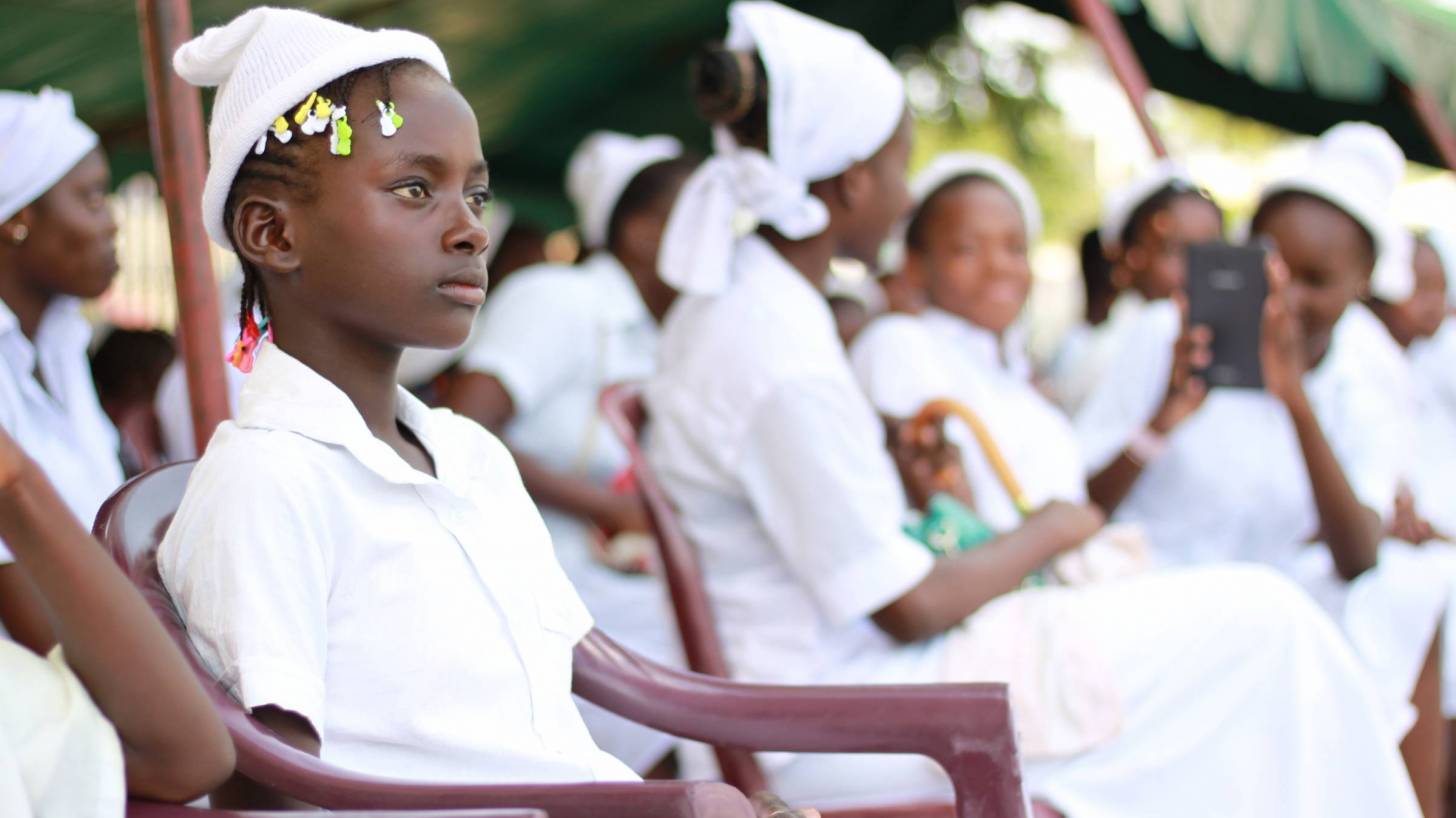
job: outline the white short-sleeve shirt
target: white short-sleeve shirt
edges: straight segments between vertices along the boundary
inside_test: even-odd
[[[437,478],[417,471],[373,435],[342,390],[270,343],[263,347],[240,396],[237,418],[219,427],[189,482],[186,495],[159,551],[159,569],[207,666],[247,709],[271,704],[307,717],[322,739],[322,759],[353,770],[409,779],[490,783],[631,780],[630,771],[594,746],[571,699],[572,647],[592,628],[592,620],[555,560],[548,535],[506,448],[480,426],[445,410],[430,410],[400,388],[398,414],[434,459]]]
[[[1066,417],[1033,387],[1019,332],[1008,332],[1005,339],[945,311],[932,308],[917,316],[889,314],[873,321],[857,338],[850,357],[863,388],[879,411],[892,416],[909,417],[934,398],[951,398],[965,405],[981,419],[1034,508],[1056,499],[1077,503],[1086,502],[1084,476],[1075,436]],[[947,432],[961,449],[968,481],[979,515],[996,530],[1008,531],[1021,525],[1020,514],[982,449],[961,423],[952,420]]]
[[[0,424],[42,469],[75,516],[89,529],[101,504],[125,479],[118,458],[118,434],[99,404],[86,352],[92,330],[80,311],[80,302],[70,297],[56,297],[43,314],[33,343],[24,335],[13,312],[0,302]],[[0,563],[10,562],[10,552],[0,542]]]
[[[1202,406],[1171,433],[1166,450],[1148,465],[1113,517],[1143,524],[1162,559],[1177,563],[1251,559],[1288,566],[1304,542],[1318,533],[1318,515],[1295,430],[1284,405],[1263,390],[1213,389]],[[1412,379],[1402,353],[1376,317],[1360,304],[1351,304],[1338,323],[1325,358],[1305,376],[1305,387],[1323,431],[1360,502],[1382,514],[1390,513],[1401,477],[1408,472],[1414,445],[1411,433],[1415,402]],[[1160,345],[1171,350],[1177,326]],[[1156,374],[1166,383],[1167,368]]]
[[[716,297],[685,297],[674,306],[663,331],[659,369],[645,393],[652,418],[647,454],[701,556],[709,592],[734,675],[750,679],[785,682],[922,681],[937,676],[942,639],[900,647],[874,625],[869,616],[909,591],[931,571],[932,556],[899,530],[906,507],[903,489],[884,445],[885,429],[853,379],[826,300],[763,239],[752,235],[738,242],[731,288]]]

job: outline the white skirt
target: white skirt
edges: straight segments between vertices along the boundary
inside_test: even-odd
[[[1083,588],[1040,591],[1097,638],[1097,652],[1120,701],[1116,736],[1070,756],[1022,759],[1027,794],[1046,801],[1072,818],[1118,818],[1167,815],[1302,818],[1416,818],[1421,814],[1398,751],[1399,735],[1383,711],[1380,693],[1331,622],[1297,587],[1273,569],[1254,566],[1221,566],[1165,572]],[[951,797],[948,782],[935,764],[915,756],[800,755],[775,774],[775,789],[791,803],[826,807]],[[996,673],[965,678],[903,681],[997,681],[1007,677]],[[947,635],[947,650],[965,650],[961,636]]]

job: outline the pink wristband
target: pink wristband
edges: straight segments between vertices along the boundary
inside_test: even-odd
[[[1125,451],[1130,460],[1140,467],[1144,467],[1158,458],[1165,450],[1167,446],[1167,438],[1144,425],[1133,433]]]

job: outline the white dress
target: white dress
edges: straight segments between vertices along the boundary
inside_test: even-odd
[[[1388,706],[1403,724],[1413,717],[1407,702],[1450,596],[1451,554],[1440,548],[1415,548],[1391,540],[1381,544],[1378,565],[1350,583],[1336,575],[1327,547],[1305,544],[1318,533],[1319,521],[1304,461],[1288,411],[1275,397],[1258,390],[1214,389],[1201,407],[1170,434],[1165,452],[1149,464],[1113,516],[1115,520],[1139,523],[1147,530],[1159,559],[1170,566],[1251,560],[1271,564],[1298,580],[1339,622],[1384,689]],[[1337,326],[1324,361],[1305,376],[1305,387],[1324,432],[1357,496],[1369,507],[1388,514],[1413,450],[1414,393],[1409,371],[1394,341],[1366,307],[1351,304]],[[1089,405],[1077,422],[1091,469],[1107,464],[1121,450],[1134,429],[1150,421],[1167,382],[1178,325],[1176,310],[1167,310],[1158,332],[1149,332],[1118,365],[1118,384],[1125,391]],[[1456,663],[1449,655],[1442,672],[1449,678]]]
[[[580,266],[541,265],[518,272],[490,294],[461,367],[497,377],[512,397],[516,414],[503,431],[503,438],[515,451],[534,457],[550,468],[606,485],[630,466],[627,452],[602,417],[597,404],[603,388],[615,383],[646,380],[655,367],[658,329],[627,272],[611,254],[599,251]],[[539,506],[563,568],[603,631],[629,648],[660,662],[681,665],[679,640],[663,582],[656,576],[625,574],[594,559],[592,538],[599,536],[588,521],[546,505]],[[642,773],[648,770],[670,749],[675,739],[581,702],[589,725],[598,744]]]
[[[89,529],[101,504],[124,480],[118,457],[118,434],[99,404],[86,353],[92,331],[75,298],[57,297],[44,311],[33,343],[22,333],[17,318],[9,308],[0,302],[0,428],[4,429],[41,468],[76,517]],[[0,563],[10,563],[10,552],[0,542]]]
[[[933,567],[930,554],[899,531],[905,500],[883,443],[884,430],[853,376],[823,298],[764,241],[751,235],[736,246],[733,283],[721,296],[688,298],[676,305],[664,331],[660,369],[647,390],[653,418],[648,454],[703,558],[708,588],[736,677],[777,682],[872,683],[994,680],[999,669],[1037,684],[1016,694],[1045,715],[1082,702],[1083,680],[1053,673],[1055,659],[1072,649],[1096,656],[1118,701],[1116,734],[1086,749],[1024,760],[1027,790],[1077,818],[1173,814],[1264,816],[1418,815],[1389,723],[1376,716],[1378,696],[1328,620],[1272,571],[1232,567],[1084,589],[1048,589],[1007,595],[978,612],[952,633],[901,646],[875,627],[869,616],[916,586]],[[948,784],[935,766],[916,756],[808,756],[766,758],[776,789],[791,800],[818,805],[947,796]],[[980,674],[966,671],[978,649],[986,661]],[[1047,637],[1018,645],[1006,633]],[[1095,644],[1057,637],[1091,633]]]

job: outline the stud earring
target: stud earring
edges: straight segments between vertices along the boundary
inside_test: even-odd
[[[387,104],[379,100],[375,100],[376,106],[380,113],[379,123],[382,136],[386,138],[393,136],[404,123],[403,117],[397,113],[395,104],[392,100]]]
[[[14,245],[19,246],[28,238],[29,232],[28,226],[23,224],[19,224],[11,232],[10,240]]]
[[[342,156],[349,156],[352,151],[351,143],[352,129],[347,120],[347,111],[345,106],[338,106],[332,109],[331,118],[332,130],[330,136],[330,152],[335,155]]]

